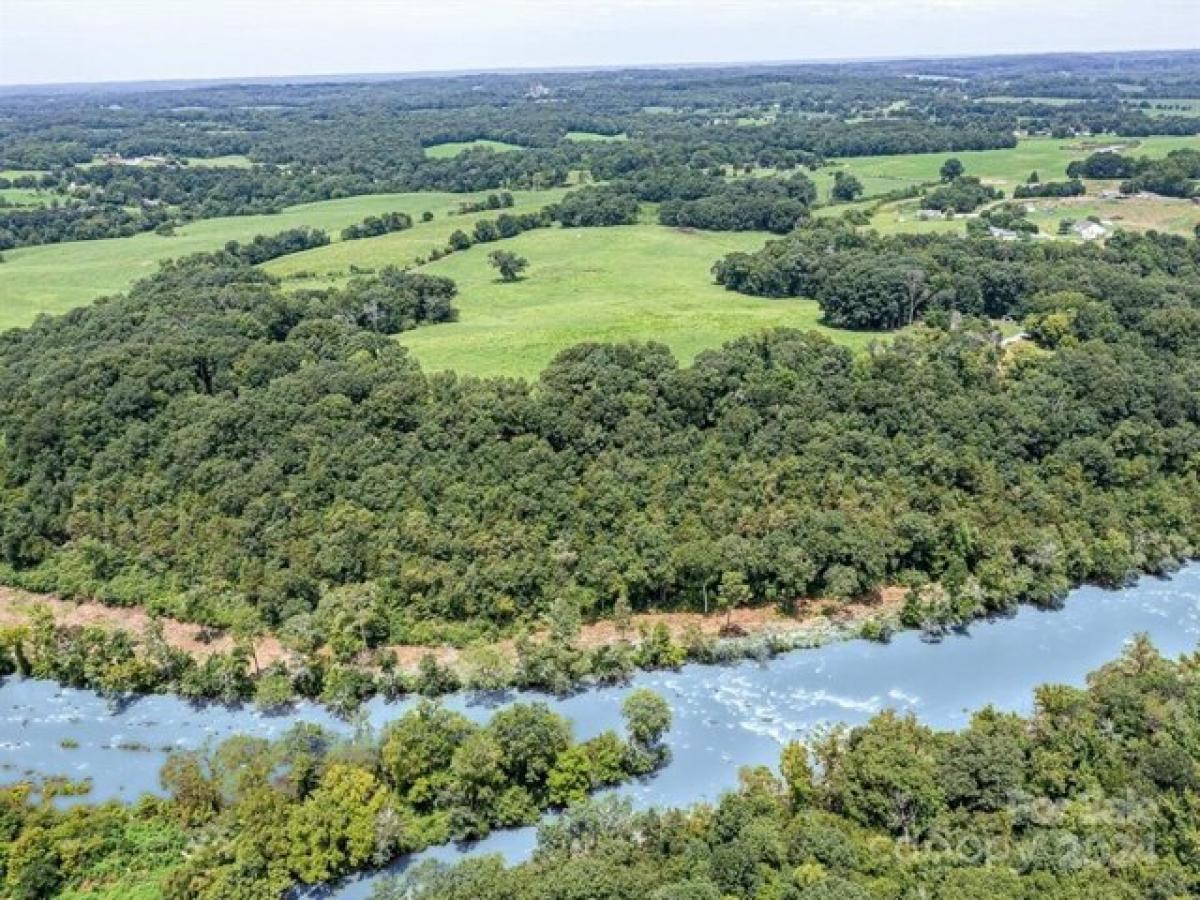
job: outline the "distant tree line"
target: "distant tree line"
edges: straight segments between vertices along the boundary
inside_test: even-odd
[[[555,206],[554,217],[565,227],[602,227],[636,223],[639,213],[638,199],[622,185],[605,185],[578,189],[569,193]]]
[[[385,234],[410,229],[414,223],[412,217],[406,213],[400,212],[392,212],[377,216],[368,216],[362,222],[344,228],[340,235],[342,240],[353,240],[378,236]]]
[[[329,234],[318,228],[298,227],[283,231],[273,235],[257,235],[251,241],[244,243],[233,240],[227,242],[224,247],[224,252],[250,265],[256,265],[278,257],[330,244]]]
[[[1041,198],[1063,198],[1083,195],[1086,191],[1084,183],[1078,178],[1072,178],[1066,181],[1053,181],[1021,184],[1016,187],[1013,194],[1014,199]]]
[[[458,209],[459,214],[465,214],[509,208],[513,207],[515,201],[511,192],[503,191],[498,193],[494,192],[479,200],[473,201],[460,201]]]
[[[690,200],[667,200],[660,205],[659,220],[662,225],[724,231],[763,230],[786,234],[809,215],[809,209],[816,199],[815,185],[804,175],[798,173],[786,178],[746,178],[725,182],[703,197]]]
[[[128,209],[122,206],[97,205],[84,202],[54,202],[45,205],[33,206],[0,206],[0,250],[66,241],[91,240],[114,237],[125,237],[154,229],[171,219],[169,210],[152,208]]]
[[[992,186],[983,184],[978,177],[959,174],[946,183],[935,188],[924,195],[921,202],[921,208],[961,214],[973,212],[981,206],[1003,196],[1002,192]]]
[[[1161,160],[1147,157],[1136,158],[1111,151],[1094,153],[1083,160],[1070,163],[1066,173],[1073,178],[1084,177],[1089,178],[1122,179],[1121,192],[1128,194],[1146,191],[1167,196],[1186,198],[1197,195],[1200,176],[1200,151],[1192,148],[1182,148],[1171,151]]]
[[[818,300],[830,324],[855,328],[892,328],[907,324],[929,312],[939,311],[991,317],[1023,316],[1030,298],[1044,292],[1081,291],[1117,308],[1144,303],[1153,291],[1191,303],[1192,292],[1185,281],[1163,282],[1164,269],[1144,278],[1132,272],[1133,261],[1146,252],[1166,266],[1165,259],[1179,260],[1190,273],[1198,256],[1192,242],[1164,235],[1141,237],[1121,233],[1103,250],[1022,245],[945,235],[880,236],[873,232],[858,232],[837,221],[817,221],[787,239],[770,242],[759,252],[730,254],[714,266],[716,280],[730,289],[754,295],[807,297]],[[999,227],[1022,229],[1023,210],[1008,206],[986,221]]]
[[[1037,225],[1028,219],[1028,213],[1023,203],[1005,202],[983,210],[978,217],[967,222],[967,234],[978,236],[988,236],[993,234],[992,229],[998,229],[1019,235],[1033,235],[1039,232]]]

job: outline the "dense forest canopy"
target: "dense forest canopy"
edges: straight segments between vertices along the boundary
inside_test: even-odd
[[[706,610],[725,579],[744,580],[748,601],[790,604],[806,596],[858,598],[890,583],[940,582],[962,617],[1028,600],[1051,602],[1081,579],[1121,585],[1133,570],[1158,570],[1194,554],[1198,541],[1200,258],[1196,242],[1159,235],[1122,236],[1101,247],[956,238],[884,238],[823,222],[717,268],[728,286],[810,294],[849,326],[903,324],[923,315],[931,325],[860,357],[818,336],[782,331],[740,339],[683,369],[661,346],[584,344],[562,353],[534,383],[425,374],[388,335],[451,315],[452,283],[401,272],[351,284],[345,291],[287,293],[235,253],[203,255],[168,265],[125,295],[0,337],[0,471],[6,515],[0,533],[5,579],[70,595],[144,604],[195,621],[225,625],[247,608],[273,629],[309,629],[346,603],[371,609],[370,642],[402,641],[430,619],[499,629],[538,617],[564,595],[587,616],[608,615],[621,597],[634,605]],[[1041,349],[1008,354],[970,316],[1021,317]]]

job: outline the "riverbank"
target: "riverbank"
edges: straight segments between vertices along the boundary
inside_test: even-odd
[[[713,662],[778,653],[872,630],[880,637],[894,630],[904,601],[901,588],[886,588],[870,601],[836,604],[812,600],[797,603],[795,615],[786,615],[777,607],[738,608],[723,616],[684,612],[650,612],[632,615],[625,629],[609,619],[582,625],[570,646],[581,653],[607,654],[616,648],[631,651],[636,668],[661,668],[687,661]],[[39,609],[47,612],[55,628],[66,634],[86,628],[121,634],[131,645],[143,649],[152,627],[165,645],[201,665],[211,664],[214,658],[244,652],[252,662],[255,674],[273,667],[294,667],[302,661],[302,655],[285,647],[277,638],[269,635],[250,640],[170,618],[153,616],[140,608],[111,607],[91,600],[81,602],[0,586],[0,627],[16,629],[31,625]],[[438,678],[451,690],[479,681],[480,656],[486,657],[491,668],[486,689],[520,685],[504,672],[521,663],[522,641],[507,638],[493,644],[468,648],[407,644],[388,644],[358,655],[353,665],[376,676],[382,668],[412,679],[427,676],[432,663],[441,668]],[[656,645],[649,665],[637,665],[636,651]],[[531,646],[545,646],[551,639],[545,630],[530,635]]]
[[[933,645],[915,631],[900,632],[887,644],[858,640],[836,641],[814,650],[784,654],[762,666],[749,661],[727,666],[683,665],[679,670],[635,673],[628,684],[592,688],[561,697],[533,695],[576,724],[577,738],[586,740],[620,724],[620,705],[630,692],[644,686],[666,697],[676,720],[667,740],[673,760],[654,778],[617,789],[639,808],[684,806],[716,799],[724,790],[735,787],[740,766],[776,765],[781,744],[818,735],[838,724],[855,725],[886,709],[912,714],[931,727],[950,730],[967,724],[971,710],[990,705],[1005,712],[1029,713],[1034,687],[1046,683],[1082,685],[1086,674],[1118,655],[1131,636],[1144,632],[1167,657],[1194,651],[1200,639],[1200,564],[1191,564],[1168,580],[1146,577],[1129,589],[1078,588],[1053,612],[1024,606],[1009,617],[980,622]],[[248,705],[192,704],[173,696],[153,695],[114,704],[109,698],[44,681],[12,678],[0,684],[0,721],[7,722],[11,739],[0,747],[0,781],[54,774],[93,782],[89,802],[115,799],[133,802],[147,792],[160,793],[156,772],[171,753],[213,745],[235,734],[276,739],[297,723],[313,723],[347,736],[361,729],[380,731],[418,703],[414,698],[369,700],[353,723],[338,719],[316,704],[301,702],[285,712],[265,713]],[[453,859],[468,853],[500,853],[512,862],[527,857],[535,844],[535,828],[496,832],[470,849],[446,845],[430,849],[421,858]],[[532,695],[459,693],[444,698],[444,705],[482,724],[498,710]],[[340,885],[324,896],[347,900],[366,900],[375,878]]]

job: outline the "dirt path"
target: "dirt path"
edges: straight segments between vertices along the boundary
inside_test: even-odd
[[[26,624],[33,608],[39,605],[47,607],[58,624],[72,626],[96,626],[129,632],[137,638],[143,634],[152,617],[142,608],[113,607],[91,601],[77,602],[0,586],[0,626]],[[733,611],[729,621],[749,635],[767,632],[785,632],[800,629],[823,617],[822,604],[816,601],[806,601],[798,605],[798,615],[786,616],[775,607],[744,608]],[[165,640],[172,646],[201,659],[232,648],[234,641],[228,634],[220,634],[208,640],[202,639],[202,626],[161,617]],[[706,635],[717,636],[725,622],[725,616],[680,612],[636,614],[633,618],[633,634],[640,628],[665,624],[677,640],[690,626],[696,625]],[[896,612],[902,603],[903,590],[888,587],[877,602],[839,605],[834,620],[840,622],[851,622]],[[401,667],[414,670],[421,658],[432,652],[442,663],[453,663],[460,654],[453,648],[416,645],[394,645],[387,648],[395,652]],[[611,620],[584,625],[580,639],[582,646],[591,647],[618,642],[620,635]],[[290,654],[273,636],[258,640],[255,653],[258,664],[263,667]],[[501,644],[511,651],[512,641]]]

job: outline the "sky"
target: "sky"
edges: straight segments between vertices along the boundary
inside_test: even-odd
[[[0,84],[14,84],[524,68],[773,61],[1088,50],[1200,48],[1200,0],[0,0]]]

